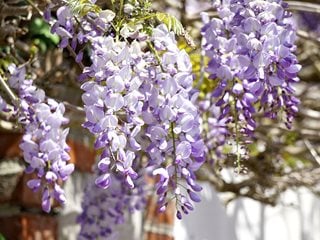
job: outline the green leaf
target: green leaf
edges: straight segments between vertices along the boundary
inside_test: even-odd
[[[43,42],[45,45],[49,46],[51,45],[56,46],[59,42],[59,38],[56,34],[52,34],[50,31],[50,27],[49,26],[43,19],[39,18],[35,18],[31,23],[29,27],[29,30],[30,36],[32,39],[36,38]]]
[[[69,0],[68,3],[68,4],[73,12],[74,13],[79,15],[82,17],[86,15],[90,12],[98,13],[102,11],[100,7],[98,5],[94,4],[89,0]]]
[[[282,156],[285,161],[285,162],[289,167],[294,168],[296,167],[298,162],[301,162],[300,159],[287,152],[284,152],[282,155]]]
[[[0,233],[0,240],[6,240],[4,236]]]
[[[173,31],[175,34],[180,35],[180,36],[185,34],[185,30],[183,26],[179,20],[174,16],[171,15],[167,13],[157,12],[156,15],[157,20],[165,24],[167,27],[169,31]]]

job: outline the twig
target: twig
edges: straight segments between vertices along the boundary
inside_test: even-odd
[[[182,1],[181,12],[180,10],[181,17],[180,15],[182,25],[185,26],[186,26],[186,6],[187,8],[186,0],[182,0],[181,3]]]
[[[205,65],[204,61],[205,57],[205,51],[203,50],[201,50],[200,55],[200,74],[199,81],[196,86],[196,89],[200,89],[200,86],[203,84],[205,72]],[[201,44],[203,44],[203,38],[201,38]]]
[[[39,15],[43,16],[43,12],[42,11],[38,6],[34,4],[32,0],[26,0],[38,13]]]
[[[308,2],[292,1],[288,1],[289,9],[290,10],[302,11],[316,13],[320,13],[320,4]]]
[[[63,101],[63,103],[69,110],[76,111],[83,114],[85,113],[84,108],[83,108],[79,106],[77,106],[65,101]]]
[[[6,24],[0,28],[0,43],[8,44],[8,36],[14,36],[18,34],[16,33],[18,33],[20,29],[17,27],[12,25]]]
[[[303,141],[306,147],[307,147],[311,154],[319,165],[320,165],[320,157],[317,152],[308,139],[304,139]]]
[[[67,48],[69,52],[75,60],[77,56],[77,55],[70,45],[68,43]],[[84,65],[81,61],[79,62],[78,63],[79,67],[80,66],[81,70],[82,70],[86,67]]]
[[[9,16],[16,16],[29,15],[29,13],[31,9],[29,6],[10,6],[5,3],[0,3],[0,18],[3,19],[4,19]]]
[[[318,37],[313,36],[305,31],[301,30],[297,30],[297,35],[302,38],[305,39],[310,40],[319,44],[320,42],[320,38]]]
[[[15,106],[18,102],[18,98],[17,97],[11,89],[6,82],[2,77],[0,74],[0,84],[4,91],[6,91],[8,95],[12,101]]]

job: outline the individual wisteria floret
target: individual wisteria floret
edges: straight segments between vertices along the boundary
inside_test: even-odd
[[[65,181],[74,169],[74,165],[67,162],[70,158],[68,153],[69,148],[66,142],[66,137],[68,133],[68,129],[61,128],[69,121],[63,116],[65,109],[63,103],[58,103],[54,100],[46,97],[44,91],[38,88],[33,84],[33,80],[27,77],[25,67],[17,67],[11,64],[8,69],[10,73],[9,83],[11,87],[17,91],[19,98],[19,105],[16,106],[19,123],[23,126],[24,132],[20,146],[22,150],[24,159],[27,164],[26,173],[34,173],[37,177],[27,182],[28,187],[34,191],[42,190],[42,209],[49,213],[51,209],[51,198],[56,199],[59,203],[63,204],[66,200],[63,190],[60,185],[62,181]]]
[[[109,188],[105,189],[99,188],[93,181],[89,181],[84,193],[84,197],[82,203],[82,213],[78,216],[77,221],[82,226],[78,237],[79,240],[85,240],[90,239],[94,240],[101,239],[118,239],[118,233],[115,229],[117,225],[124,223],[128,217],[128,213],[132,213],[136,210],[139,210],[146,206],[145,179],[140,173],[134,189],[132,189],[123,183],[125,180],[122,175],[115,175],[111,176],[113,184]],[[97,178],[99,169],[93,177]]]
[[[0,112],[8,112],[9,110],[7,102],[3,99],[1,95],[0,96]]]
[[[210,20],[204,15],[204,26],[202,30],[204,41],[203,48],[209,61],[206,71],[210,74],[209,78],[218,82],[217,86],[210,96],[215,99],[214,104],[221,109],[218,120],[226,119],[231,117],[235,131],[251,138],[257,126],[255,115],[259,112],[263,112],[265,116],[274,119],[285,114],[285,124],[289,129],[298,110],[299,100],[293,96],[295,90],[293,86],[298,80],[297,74],[301,67],[298,62],[294,52],[296,48],[294,44],[295,38],[295,30],[290,21],[290,14],[286,9],[286,4],[277,0],[242,0],[238,1],[230,0],[218,4],[219,18],[214,18]]]
[[[179,50],[173,33],[168,31],[166,25],[160,25],[154,29],[151,41],[155,47],[154,51],[161,53],[158,57],[158,61],[154,58],[154,64],[150,64],[148,79],[143,85],[143,91],[146,99],[143,109],[143,119],[147,126],[146,131],[146,135],[149,139],[150,143],[146,149],[150,159],[149,164],[156,167],[152,174],[158,176],[159,180],[156,185],[156,191],[159,196],[158,202],[160,211],[164,211],[166,207],[168,200],[173,198],[176,200],[178,209],[177,214],[178,219],[182,217],[181,211],[186,214],[194,208],[190,201],[199,202],[200,198],[196,192],[201,191],[201,186],[196,183],[196,178],[194,172],[201,166],[205,159],[204,154],[205,145],[200,136],[200,128],[199,113],[194,102],[197,96],[192,86],[193,81],[192,68],[189,57],[184,50]]]

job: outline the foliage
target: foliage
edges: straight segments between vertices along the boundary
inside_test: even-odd
[[[36,17],[38,18],[35,18],[30,22],[29,31],[28,37],[32,40],[35,45],[39,48],[42,53],[44,53],[50,48],[56,47],[59,42],[59,36],[55,35],[50,32],[50,26],[41,18]]]

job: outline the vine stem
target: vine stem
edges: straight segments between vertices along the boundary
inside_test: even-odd
[[[199,81],[196,86],[197,89],[200,89],[200,87],[202,84],[204,80],[205,74],[204,75],[205,71],[205,50],[201,50],[200,59],[200,74]],[[201,36],[201,46],[204,42],[204,40]]]
[[[309,33],[305,31],[301,30],[297,30],[297,36],[303,39],[310,40],[318,44],[320,43],[320,37],[313,36]]]
[[[171,122],[170,127],[171,132],[173,141],[173,157],[176,158],[176,150],[175,139],[174,128],[174,124],[175,123]]]
[[[174,128],[174,124],[172,121],[170,124],[170,128],[172,136],[173,144],[173,162],[175,170],[174,178],[177,185],[178,185],[178,180],[177,167],[175,163],[176,159],[176,146],[175,139]],[[176,193],[175,192],[176,204],[176,209],[178,209],[178,200],[177,202],[178,198]]]
[[[237,161],[236,159],[237,163],[237,172],[239,175],[240,171],[241,165],[240,167],[241,156],[239,146],[240,145],[239,138],[239,130],[238,121],[237,114],[235,114],[235,125],[236,141],[236,151]]]
[[[112,11],[115,12],[115,6],[114,3],[115,5],[114,1],[116,0],[111,0],[111,3]]]
[[[10,98],[14,104],[15,105],[17,104],[19,100],[18,99],[14,92],[11,89],[1,75],[0,76],[0,84],[3,89],[4,90],[5,90]]]
[[[120,5],[119,14],[122,19],[123,10],[124,6],[124,0],[120,0]]]
[[[75,60],[77,55],[70,45],[69,43],[67,46],[67,48],[69,52],[72,56]],[[77,64],[80,66],[81,70],[82,70],[86,67],[84,65],[81,61]]]
[[[28,2],[42,17],[43,15],[43,13],[39,7],[34,3],[33,2],[32,0],[26,0],[26,2]]]
[[[161,63],[161,59],[157,51],[154,47],[152,43],[149,41],[148,40],[147,44],[156,58],[157,61],[162,71],[164,71],[164,69]]]
[[[147,20],[151,18],[155,18],[156,16],[157,15],[153,13],[151,14],[150,14],[141,18],[138,18],[132,21],[134,25],[135,24],[136,24],[141,21]]]
[[[241,162],[240,145],[239,127],[239,121],[237,113],[236,104],[236,99],[237,99],[234,95],[233,98],[233,102],[232,100],[231,104],[233,108],[234,114],[235,129],[236,147],[236,159],[237,169],[237,173],[240,174],[241,169],[240,160]]]

